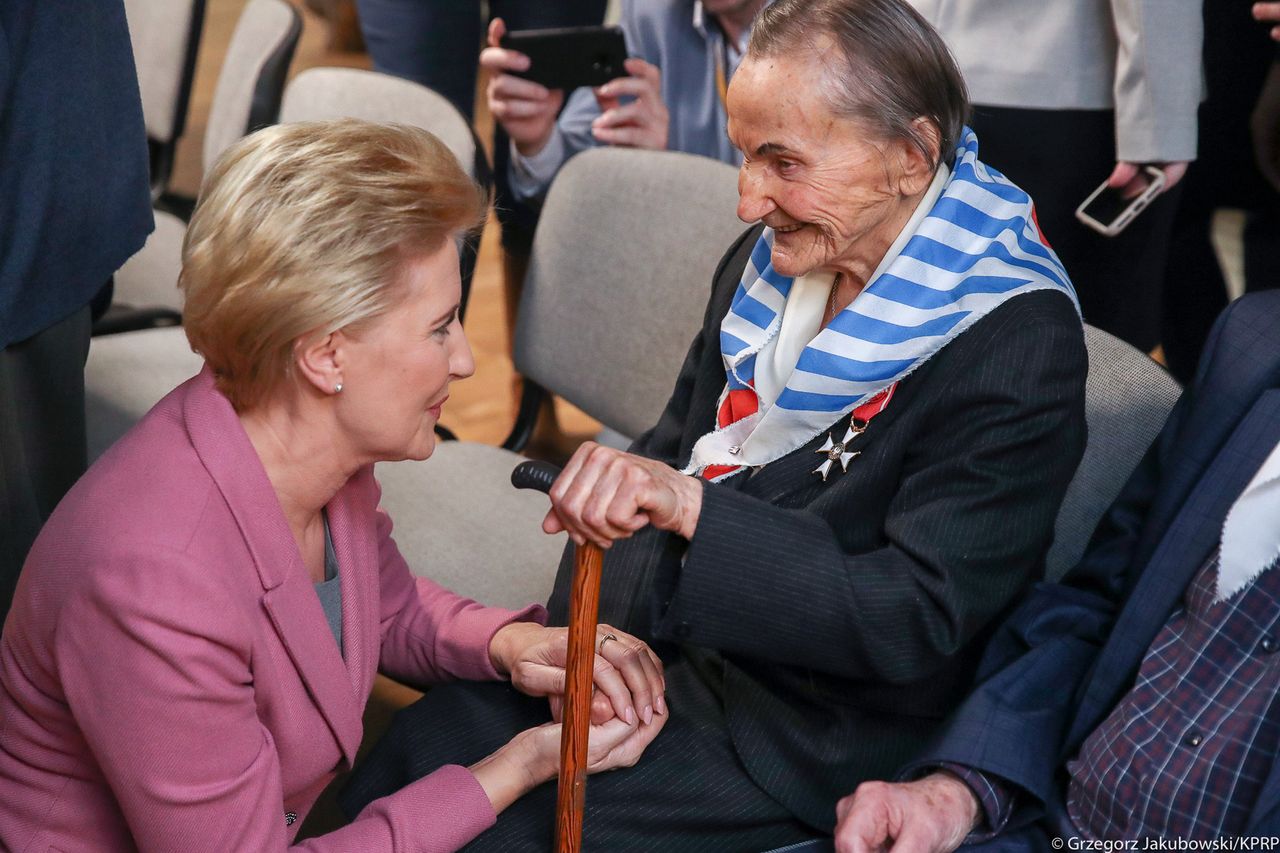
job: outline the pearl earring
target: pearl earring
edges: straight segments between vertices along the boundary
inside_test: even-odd
[[[343,384],[340,382],[334,385],[334,393],[340,393],[343,389]]]

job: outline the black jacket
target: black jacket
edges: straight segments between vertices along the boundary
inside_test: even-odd
[[[1087,359],[1079,316],[1064,293],[1039,291],[1013,297],[967,330],[901,382],[890,404],[857,440],[858,455],[843,474],[837,465],[825,483],[814,472],[825,435],[755,472],[705,486],[699,525],[691,542],[650,528],[610,549],[605,558],[600,619],[649,639],[667,655],[698,649],[723,658],[722,696],[735,748],[754,781],[813,827],[832,828],[835,801],[865,779],[886,778],[928,739],[966,694],[990,627],[1041,573],[1057,511],[1085,443],[1084,393]],[[701,332],[693,342],[668,405],[655,427],[637,441],[633,451],[682,467],[695,441],[712,428],[725,377],[718,343],[720,326],[758,233],[758,226],[745,233],[720,262]],[[553,621],[565,619],[571,563],[566,555],[550,604]]]

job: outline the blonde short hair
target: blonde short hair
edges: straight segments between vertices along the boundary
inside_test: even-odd
[[[225,151],[206,178],[185,238],[179,286],[185,294],[183,322],[190,345],[212,368],[219,389],[239,412],[255,406],[292,373],[294,342],[309,333],[325,334],[376,318],[398,300],[399,271],[405,259],[439,250],[447,241],[479,225],[486,205],[482,192],[464,172],[449,149],[429,132],[409,126],[346,119],[279,125],[260,130]]]

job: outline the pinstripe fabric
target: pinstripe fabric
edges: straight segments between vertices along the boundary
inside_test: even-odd
[[[701,684],[723,697],[723,725],[744,777],[806,824],[830,831],[837,799],[865,779],[886,777],[927,739],[967,690],[990,625],[1041,570],[1057,508],[1083,448],[1085,352],[1079,318],[1070,299],[1058,291],[1021,294],[990,313],[898,385],[893,404],[862,435],[863,451],[845,473],[833,472],[825,484],[812,473],[820,438],[752,474],[705,486],[701,519],[692,543],[651,529],[614,545],[605,557],[600,619],[650,639],[677,673],[697,649]],[[747,231],[722,261],[704,320],[660,421],[632,449],[677,467],[687,461],[693,443],[711,426],[725,378],[718,345],[719,327],[759,228]],[[422,703],[401,713],[402,721],[356,777],[348,810],[459,752],[456,741],[421,742],[431,729],[464,735],[432,713],[442,695],[470,688],[435,688]],[[549,607],[563,622],[571,561],[567,553]],[[695,758],[678,757],[672,771],[713,779],[722,767],[698,768]],[[505,712],[476,703],[464,719],[478,730]],[[689,699],[673,686],[668,693],[675,728],[689,709]],[[657,751],[641,760],[658,764],[665,758]],[[669,850],[693,849],[672,841]]]

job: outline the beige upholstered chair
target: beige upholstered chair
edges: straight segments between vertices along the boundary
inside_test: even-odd
[[[88,457],[91,462],[101,455],[167,393],[200,370],[204,361],[190,349],[183,330],[179,327],[146,329],[92,338],[85,370]]]
[[[490,171],[486,157],[468,122],[457,109],[438,93],[418,83],[377,72],[357,69],[327,67],[310,69],[298,75],[287,87],[279,121],[289,122],[343,118],[356,118],[377,122],[409,124],[432,132],[452,151],[460,164],[476,182],[487,187],[490,182]],[[471,283],[478,257],[480,234],[473,234],[459,246],[462,283],[461,315],[465,318]]]
[[[1056,522],[1054,542],[1046,559],[1046,578],[1056,580],[1079,561],[1096,526],[1162,428],[1182,388],[1160,365],[1128,344],[1103,331],[1086,325],[1085,334],[1089,357],[1089,372],[1086,389],[1087,442],[1084,456],[1070,484]]]
[[[206,171],[226,148],[252,130],[276,122],[287,71],[301,33],[301,16],[286,0],[249,0],[236,24],[217,83],[204,138],[203,166]],[[178,322],[182,306],[176,285],[181,266],[181,248],[193,200],[166,195],[155,212],[156,228],[142,249],[115,274],[115,308],[94,330],[98,334]]]
[[[451,150],[467,173],[477,176],[476,159],[478,148],[472,130],[464,117],[442,96],[420,84],[373,71],[347,68],[326,67],[309,69],[299,74],[286,88],[280,114],[280,122],[290,122],[344,118],[356,118],[379,122],[397,122],[426,129],[441,139]]]
[[[279,116],[287,72],[302,32],[302,18],[294,6],[284,0],[249,0],[237,22],[217,82],[211,107],[202,150],[204,171],[208,170],[226,148],[253,130],[275,123]]]
[[[177,143],[184,129],[205,7],[205,0],[125,0],[124,4],[138,75],[144,117],[151,153],[151,175],[153,195],[158,196],[166,186],[171,172]]]

